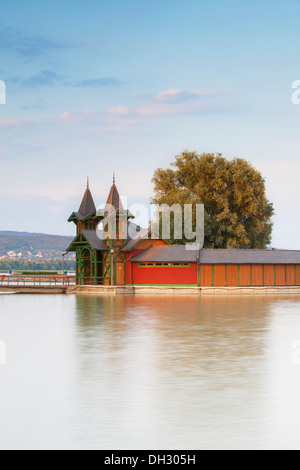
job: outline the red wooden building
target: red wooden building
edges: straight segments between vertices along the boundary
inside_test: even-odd
[[[150,229],[142,229],[133,222],[133,215],[124,209],[114,179],[104,210],[97,211],[88,185],[78,211],[71,214],[69,221],[75,223],[77,230],[76,236],[67,251],[76,251],[76,276],[77,284],[93,285],[97,284],[112,285],[183,285],[208,287],[263,286],[300,286],[300,251],[278,250],[221,250],[215,249],[189,250],[183,245],[169,245],[164,239],[150,239]]]

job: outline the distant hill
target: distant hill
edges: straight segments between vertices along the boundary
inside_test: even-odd
[[[3,236],[29,236],[31,237],[42,236],[45,234],[39,233],[33,233],[25,232],[7,231],[0,231],[0,235]],[[50,234],[49,236],[51,236]]]
[[[0,231],[0,258],[21,259],[29,259],[33,260],[44,259],[61,259],[61,254],[70,244],[73,238],[74,237],[49,235],[45,234],[21,232],[5,231]]]

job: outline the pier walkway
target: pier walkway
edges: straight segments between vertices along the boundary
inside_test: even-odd
[[[99,295],[109,295],[113,296],[122,295],[146,295],[171,296],[175,295],[188,296],[227,296],[234,295],[239,296],[244,295],[251,296],[258,295],[262,296],[269,295],[300,295],[300,287],[212,287],[156,286],[90,286],[55,284],[49,285],[27,284],[23,285],[19,284],[13,284],[5,285],[0,283],[0,294],[69,294],[86,295],[90,296]]]

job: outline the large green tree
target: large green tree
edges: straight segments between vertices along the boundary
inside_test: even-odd
[[[271,217],[274,213],[273,204],[266,198],[265,181],[260,172],[244,159],[236,158],[230,161],[226,159],[220,154],[211,154],[185,151],[176,157],[170,168],[166,169],[159,168],[155,171],[152,181],[154,185],[154,196],[151,202],[158,205],[189,204],[202,203],[205,207],[205,248],[233,248],[264,249],[271,243],[272,225]],[[176,243],[184,243],[186,240],[172,240]]]

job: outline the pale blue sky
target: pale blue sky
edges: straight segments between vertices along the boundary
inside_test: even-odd
[[[166,167],[183,149],[224,153],[227,158],[242,157],[253,163],[266,176],[268,195],[276,207],[273,247],[300,248],[298,234],[300,230],[299,188],[300,170],[300,107],[291,103],[292,82],[300,78],[299,52],[300,40],[299,24],[300,0],[247,0],[241,1],[209,0],[164,0],[138,1],[132,0],[40,1],[2,0],[0,10],[0,79],[7,83],[7,105],[0,105],[1,222],[0,230],[34,231],[59,234],[73,234],[74,226],[66,222],[68,215],[78,209],[88,174],[96,204],[101,203],[109,191],[113,169],[117,174],[117,182],[120,193],[138,201],[148,201],[152,193],[151,177],[158,166]]]

